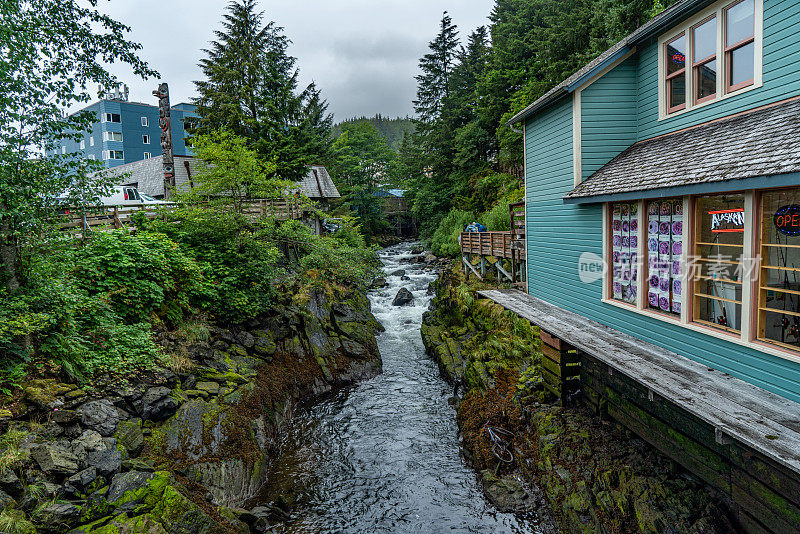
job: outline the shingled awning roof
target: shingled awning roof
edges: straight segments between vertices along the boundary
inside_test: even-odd
[[[325,167],[320,165],[311,165],[306,175],[298,183],[300,192],[310,199],[333,199],[342,197],[339,192]]]
[[[800,99],[795,99],[636,143],[624,151],[584,181],[564,197],[565,202],[576,203],[596,202],[626,198],[647,198],[672,194],[686,194],[704,184],[714,184],[732,190],[796,184],[792,183],[777,183],[775,175],[792,175],[793,181],[800,181]],[[763,179],[757,185],[753,179]]]

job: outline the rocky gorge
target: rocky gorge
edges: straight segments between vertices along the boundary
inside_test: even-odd
[[[423,320],[422,337],[429,355],[437,362],[442,376],[463,393],[455,402],[465,455],[480,474],[487,497],[501,510],[520,512],[536,511],[546,532],[582,533],[586,532],[723,533],[735,531],[725,497],[613,421],[602,418],[582,406],[564,407],[543,387],[538,329],[489,301],[477,300],[475,291],[489,286],[481,282],[467,282],[458,268],[445,269],[432,287],[436,294]]]
[[[265,532],[275,516],[283,513],[284,502],[268,503],[249,510],[241,507],[265,484],[270,463],[282,446],[282,434],[291,421],[296,406],[337,388],[379,374],[382,365],[374,335],[382,328],[371,313],[369,300],[359,291],[328,287],[282,297],[267,314],[244,325],[229,327],[209,326],[190,332],[156,332],[156,338],[165,351],[172,355],[170,368],[158,366],[135,377],[108,377],[85,387],[48,378],[29,380],[15,403],[0,410],[0,532],[32,534],[38,532],[69,532],[87,534],[130,532],[166,533]]]

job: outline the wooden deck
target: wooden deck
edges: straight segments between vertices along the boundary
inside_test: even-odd
[[[651,401],[657,395],[709,425],[718,446],[738,442],[800,476],[800,404],[666,350],[547,303],[517,290],[492,290],[479,292],[479,297],[488,298],[533,323],[548,333],[567,342],[582,352],[604,363],[611,371],[620,373],[648,389]]]
[[[512,259],[512,236],[510,231],[496,231],[492,232],[461,232],[461,254],[473,254],[483,256],[491,256],[497,258],[508,259]]]

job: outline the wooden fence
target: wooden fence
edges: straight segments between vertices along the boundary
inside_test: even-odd
[[[133,215],[143,211],[148,219],[152,219],[169,210],[175,209],[177,204],[167,204],[149,204],[108,206],[93,208],[69,208],[64,215],[64,220],[59,224],[59,228],[64,232],[82,233],[86,231],[119,229],[125,227],[134,227]],[[279,220],[301,219],[307,211],[298,201],[288,200],[253,199],[245,201],[243,207],[243,214],[253,220],[257,219],[263,216],[269,216]]]

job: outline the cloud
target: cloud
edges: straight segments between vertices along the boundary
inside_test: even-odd
[[[288,52],[297,58],[302,87],[314,80],[321,90],[337,120],[362,115],[406,116],[413,113],[411,101],[415,98],[418,59],[427,52],[427,44],[436,34],[442,11],[448,10],[464,37],[477,26],[485,24],[494,0],[260,0],[266,20],[274,20],[292,41]],[[201,77],[198,64],[220,24],[227,0],[115,0],[99,3],[101,9],[132,28],[130,39],[144,44],[140,55],[169,83],[172,102],[187,101],[196,95],[193,82]],[[130,86],[132,100],[155,103],[150,93],[158,85],[156,80],[140,81],[126,67],[115,64],[109,69]]]

